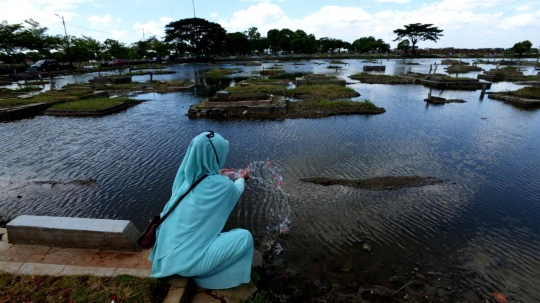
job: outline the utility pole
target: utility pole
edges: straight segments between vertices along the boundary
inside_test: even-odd
[[[143,39],[144,42],[145,40],[144,29],[142,29]]]
[[[57,16],[62,20],[65,32],[65,36],[67,44],[67,54],[70,65],[70,69],[72,69],[73,66],[72,61],[70,54],[69,38],[68,37],[66,28],[64,18],[63,16],[59,16],[58,14],[54,14]]]
[[[192,0],[193,10],[194,14],[194,18],[196,18],[195,8],[194,4],[194,0]]]

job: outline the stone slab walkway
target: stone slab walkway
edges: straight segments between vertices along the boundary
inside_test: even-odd
[[[138,253],[82,249],[64,248],[30,245],[16,245],[8,243],[7,229],[0,228],[0,272],[28,275],[52,275],[56,276],[71,275],[89,275],[105,277],[113,277],[126,274],[141,277],[150,277],[152,263],[148,261],[149,249]],[[163,303],[187,303],[222,302],[222,300],[228,303],[239,302],[248,299],[257,289],[253,283],[241,285],[233,289],[227,290],[209,290],[201,288],[197,288],[194,293],[190,293],[189,289],[194,289],[191,279],[177,276],[166,280],[171,286],[167,297]],[[261,266],[263,261],[263,255],[255,250],[253,266]]]

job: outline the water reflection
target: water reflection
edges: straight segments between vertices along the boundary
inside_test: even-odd
[[[140,227],[168,201],[173,179],[190,139],[200,132],[211,129],[223,135],[231,144],[227,166],[240,167],[255,160],[271,160],[281,169],[290,199],[293,225],[288,235],[282,238],[284,262],[308,276],[320,273],[314,265],[329,267],[327,275],[336,273],[335,264],[347,259],[354,260],[353,278],[374,265],[414,253],[431,262],[454,263],[473,269],[476,273],[467,278],[467,282],[480,287],[486,297],[493,291],[504,292],[516,302],[540,301],[538,285],[540,234],[536,220],[540,214],[540,148],[540,114],[536,111],[518,109],[502,102],[486,99],[479,101],[479,91],[443,91],[443,97],[465,99],[468,103],[426,107],[424,99],[430,89],[416,85],[395,86],[354,84],[349,86],[363,94],[357,99],[369,99],[388,110],[385,114],[374,116],[352,116],[272,121],[225,121],[189,120],[185,115],[190,106],[206,95],[242,79],[255,76],[262,67],[246,67],[232,79],[201,79],[201,73],[216,66],[184,64],[172,67],[178,74],[155,76],[155,79],[205,81],[207,88],[196,93],[150,94],[138,96],[149,101],[114,115],[97,118],[67,118],[42,116],[0,125],[0,214],[10,216],[28,214],[130,219]],[[396,191],[376,192],[339,187],[322,187],[300,182],[300,178],[322,176],[344,178],[367,178],[386,175],[413,175],[432,176],[451,180],[440,185]],[[256,232],[263,227],[246,215],[246,209],[256,209],[260,196],[252,194],[242,198],[227,224],[227,228],[245,227]],[[326,64],[293,65],[288,62],[282,63],[288,73],[334,73],[326,60],[315,60]],[[427,72],[435,60],[418,60],[420,65],[406,66],[396,60],[384,61],[389,74],[402,72],[410,67],[413,71]],[[57,185],[37,184],[32,181],[68,181],[95,178],[100,186]],[[337,74],[345,77],[361,71],[361,60],[343,60],[350,64]],[[367,240],[373,245],[374,255],[363,254],[355,245]],[[58,83],[86,81],[94,75],[64,76]],[[496,83],[491,90],[500,91],[522,87],[510,83]],[[136,76],[135,81],[146,81],[145,76]]]

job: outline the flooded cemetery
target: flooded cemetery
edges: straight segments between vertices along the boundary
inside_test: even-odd
[[[290,212],[289,230],[267,242],[262,240],[268,226],[265,218],[275,211],[275,199],[261,189],[261,183],[247,181],[247,189],[226,225],[227,229],[239,227],[252,231],[257,247],[267,254],[269,283],[287,288],[293,298],[323,297],[333,293],[345,302],[350,294],[364,294],[376,302],[393,302],[393,290],[410,285],[405,296],[417,298],[440,297],[442,302],[466,301],[485,302],[496,288],[514,302],[535,302],[540,300],[540,258],[538,254],[540,202],[540,83],[536,60],[416,59],[265,60],[255,61],[149,65],[80,74],[56,74],[39,79],[1,78],[0,96],[0,220],[26,214],[131,220],[142,230],[150,213],[158,213],[170,196],[171,183],[191,139],[202,131],[213,130],[231,142],[226,166],[240,168],[256,161],[270,162],[280,170]]]

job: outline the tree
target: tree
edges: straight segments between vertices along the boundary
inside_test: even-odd
[[[425,41],[430,40],[436,43],[442,35],[443,30],[433,26],[433,24],[424,24],[417,23],[413,24],[405,25],[405,29],[397,29],[393,31],[398,37],[393,41],[401,41],[404,39],[408,39],[412,44],[413,54],[414,56],[416,44],[420,41]]]
[[[291,48],[295,53],[310,54],[315,53],[317,49],[317,40],[313,34],[308,35],[302,30],[296,30],[290,43]]]
[[[410,48],[410,41],[408,40],[403,40],[398,44],[397,49],[403,51],[406,56],[407,54],[407,53]]]
[[[251,27],[245,32],[244,33],[249,41],[250,45],[250,51],[256,51],[263,52],[264,50],[263,39],[258,31],[258,27]]]
[[[227,35],[226,48],[228,53],[232,55],[243,55],[248,54],[251,48],[250,45],[250,42],[248,38],[245,34],[240,32],[235,32],[237,33],[228,33]]]
[[[36,20],[30,19],[25,21],[26,25],[26,37],[27,41],[25,43],[27,48],[31,50],[37,51],[40,57],[49,57],[51,53],[51,50],[56,49],[62,44],[63,40],[62,36],[51,36],[46,34],[49,28],[41,26]]]
[[[106,39],[103,43],[105,51],[104,50],[105,56],[117,58],[128,58],[129,56],[129,48],[124,45],[124,44],[119,42],[119,41],[112,39]]]
[[[292,50],[291,47],[291,43],[293,39],[295,33],[291,30],[286,28],[279,31],[279,41],[280,49],[284,51],[290,52]]]
[[[515,53],[519,53],[520,58],[521,57],[523,53],[530,51],[532,44],[529,40],[524,40],[526,41],[519,42],[514,45],[511,50],[515,52]]]
[[[343,48],[348,49],[351,47],[350,43],[338,39],[323,37],[325,38],[321,38],[317,41],[318,45],[319,51],[325,53],[334,53],[337,49],[338,51]]]
[[[226,41],[226,31],[218,24],[199,18],[190,18],[176,21],[170,23],[165,26],[165,42],[172,42],[175,46],[177,52],[182,53],[187,52],[194,53],[199,60],[201,56],[207,56],[220,53],[224,49]]]
[[[271,29],[273,30],[269,30],[267,34],[267,40],[268,46],[274,53],[280,50],[280,31],[276,29]]]
[[[19,54],[28,49],[29,34],[22,24],[8,24],[7,21],[3,21],[0,25],[0,52],[5,53],[10,60],[11,65],[13,62],[13,55]]]
[[[368,37],[364,37],[356,40],[352,43],[352,48],[357,52],[363,53],[368,52],[388,52],[390,49],[390,45],[386,43],[381,39],[377,39],[377,40],[372,36]]]

